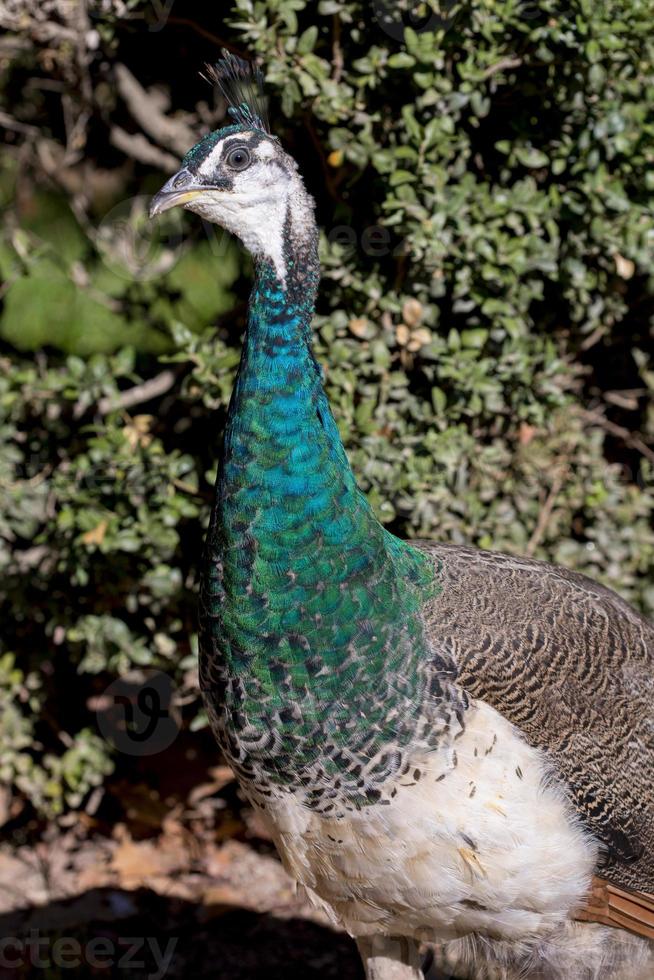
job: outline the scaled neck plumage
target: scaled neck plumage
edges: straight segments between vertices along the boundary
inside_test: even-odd
[[[384,531],[356,484],[323,388],[321,370],[312,353],[310,327],[318,278],[317,236],[294,239],[289,218],[283,253],[284,275],[269,258],[258,258],[242,358],[230,406],[207,553],[203,594],[203,646],[212,648],[210,675],[202,686],[220,686],[225,712],[223,728],[233,764],[257,757],[283,782],[291,756],[293,770],[312,764],[329,743],[335,756],[343,749],[364,751],[367,759],[391,729],[395,738],[404,724],[410,731],[412,706],[420,703],[427,685],[438,698],[453,670],[427,650],[420,608],[433,587],[434,568],[427,556]],[[363,719],[360,741],[352,727]]]

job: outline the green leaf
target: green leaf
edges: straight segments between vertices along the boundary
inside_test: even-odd
[[[528,168],[541,168],[546,166],[549,162],[549,157],[542,151],[533,147],[515,147],[514,153],[518,161]]]
[[[306,54],[312,51],[315,46],[318,36],[318,28],[316,25],[312,25],[303,32],[299,38],[297,44],[297,52],[300,56]]]

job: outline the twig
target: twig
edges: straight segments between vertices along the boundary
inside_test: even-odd
[[[166,369],[154,377],[140,384],[114,395],[102,398],[98,403],[98,411],[101,415],[105,415],[112,411],[122,409],[128,409],[161,396],[171,389],[175,383],[176,375],[172,370]]]
[[[329,166],[325,158],[322,145],[314,126],[311,115],[308,112],[305,116],[305,124],[311,140],[318,155],[323,173],[326,186],[331,197],[339,203],[343,203],[343,198],[339,193]]]
[[[154,145],[141,133],[131,134],[119,127],[114,125],[110,132],[110,142],[128,156],[140,162],[157,168],[168,173],[174,173],[179,167],[178,158]]]
[[[159,98],[150,96],[125,65],[118,63],[115,68],[118,91],[124,99],[131,114],[145,132],[158,143],[166,147],[179,155],[183,155],[196,141],[196,136],[191,128],[182,120],[168,117],[161,111]]]
[[[225,48],[235,54],[241,55],[242,51],[225,39],[211,32],[196,22],[188,18],[176,16],[169,16],[168,23],[188,27],[204,38],[211,41],[221,48]]]
[[[90,112],[80,108],[68,94],[64,93],[62,97],[62,107],[66,137],[65,151],[63,158],[63,165],[67,168],[83,158],[87,132],[86,131],[87,124],[90,117]]]
[[[648,389],[644,388],[635,388],[633,389],[627,389],[608,391],[604,392],[603,399],[610,404],[615,405],[628,411],[638,411],[638,399],[642,398],[648,394]]]
[[[507,69],[515,68],[521,66],[523,62],[522,58],[513,56],[506,56],[487,68],[485,70],[482,74],[482,79],[486,80],[496,74]]]
[[[187,482],[176,478],[172,478],[172,483],[176,488],[189,495],[198,497],[202,499],[212,499],[211,495],[196,488]]]
[[[606,333],[606,327],[602,324],[601,324],[593,330],[580,344],[580,350],[584,351],[588,351],[604,337]]]
[[[0,57],[14,57],[18,52],[31,50],[31,42],[26,38],[19,38],[15,36],[8,35],[0,38]]]
[[[597,425],[612,435],[621,440],[628,446],[641,454],[651,462],[654,463],[654,451],[644,442],[640,436],[634,435],[627,429],[607,419],[599,412],[581,409],[581,415],[593,424]]]
[[[0,487],[10,490],[16,490],[27,486],[32,487],[40,486],[45,480],[49,478],[52,473],[54,468],[52,464],[46,464],[43,470],[29,478],[16,480],[17,481],[0,478]]]
[[[342,76],[344,65],[343,54],[340,41],[341,39],[341,23],[339,15],[335,14],[333,18],[332,64],[333,68],[332,78],[336,83],[340,82]]]
[[[563,486],[565,477],[567,473],[567,462],[565,462],[559,468],[555,474],[549,491],[546,499],[540,511],[536,525],[525,550],[528,557],[532,557],[539,545],[547,529],[548,524],[551,517],[556,498]]]
[[[7,129],[9,129],[29,135],[36,135],[40,132],[37,127],[18,121],[8,114],[0,110],[0,125]]]

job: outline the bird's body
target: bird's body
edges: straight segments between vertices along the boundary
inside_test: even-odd
[[[238,124],[204,138],[160,195],[161,209],[179,202],[238,233],[255,257],[256,275],[242,360],[230,408],[212,521],[207,540],[201,598],[201,682],[214,730],[247,795],[264,816],[288,871],[360,942],[369,977],[417,977],[416,941],[435,943],[475,936],[466,970],[480,978],[483,962],[534,977],[609,978],[625,961],[635,980],[651,953],[646,939],[618,944],[612,927],[571,925],[598,870],[617,884],[654,893],[654,629],[617,596],[589,580],[546,564],[466,549],[400,541],[382,528],[356,485],[323,389],[321,371],[312,355],[310,326],[319,274],[313,205],[291,160],[252,112]],[[583,949],[570,938],[572,929],[585,930]],[[233,62],[220,78],[245,71]],[[235,99],[237,119],[246,101]]]
[[[525,934],[544,935],[564,920],[565,911],[583,902],[598,851],[572,816],[561,791],[541,785],[546,763],[539,752],[525,744],[499,714],[482,702],[470,702],[465,729],[456,741],[435,749],[406,752],[407,772],[401,770],[384,781],[380,798],[374,805],[350,812],[345,802],[329,815],[312,813],[296,799],[277,798],[271,805],[270,822],[276,844],[291,874],[321,899],[336,920],[357,937],[384,934],[443,941],[476,931],[519,941]]]

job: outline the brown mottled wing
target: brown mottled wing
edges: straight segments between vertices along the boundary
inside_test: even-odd
[[[575,918],[583,921],[596,922],[625,929],[654,940],[654,896],[622,889],[597,876],[593,880],[589,896],[586,905],[576,913]]]
[[[453,546],[418,543],[438,560],[442,593],[424,611],[434,648],[452,654],[459,668],[461,685],[473,696],[492,705],[521,731],[529,743],[544,750],[568,789],[571,800],[585,823],[606,847],[608,864],[603,874],[616,884],[654,893],[654,627],[613,592],[583,576],[546,563]]]

